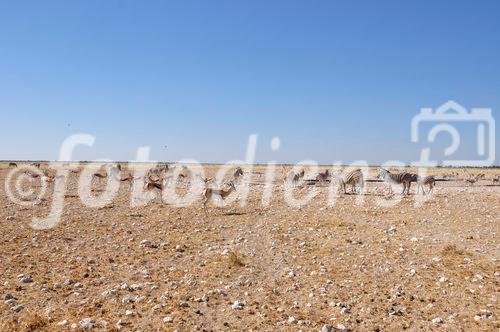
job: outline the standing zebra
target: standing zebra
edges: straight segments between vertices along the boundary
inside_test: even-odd
[[[301,171],[297,173],[293,172],[295,171],[290,171],[286,176],[284,180],[285,185],[291,182],[293,186],[297,185],[301,179],[305,176],[305,172],[304,169],[301,169]]]
[[[330,171],[329,170],[325,170],[327,171],[321,172],[316,176],[316,182],[323,183],[323,184],[327,182],[329,179],[331,175]]]
[[[425,185],[429,186],[429,190],[428,193],[432,193],[436,181],[434,176],[428,176],[422,177],[415,174],[412,174],[412,182],[416,182],[417,186],[417,194],[420,193],[421,188],[424,195],[426,194],[425,189]]]
[[[344,175],[337,176],[337,180],[339,183],[344,192],[344,194],[348,194],[346,189],[347,185],[351,185],[351,191],[354,195],[356,192],[356,185],[359,185],[360,193],[360,194],[363,193],[364,185],[364,177],[362,172],[361,169],[356,169]]]
[[[392,188],[392,184],[403,184],[403,188],[402,195],[410,193],[411,182],[414,181],[414,175],[410,173],[405,172],[394,174],[382,168],[379,168],[378,178],[382,178],[388,185],[390,194],[393,192]]]

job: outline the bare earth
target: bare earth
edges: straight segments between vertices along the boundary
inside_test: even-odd
[[[119,195],[112,204],[100,209],[85,208],[77,195],[77,176],[72,174],[62,221],[56,228],[36,232],[29,225],[33,217],[46,217],[52,201],[50,192],[44,201],[31,207],[20,207],[6,197],[4,185],[9,169],[3,164],[0,171],[0,223],[0,331],[53,331],[90,328],[94,331],[236,331],[327,331],[330,325],[333,330],[372,331],[428,330],[457,331],[496,331],[500,329],[498,303],[500,276],[500,185],[489,180],[499,174],[499,170],[468,170],[472,173],[485,173],[485,178],[472,186],[461,180],[438,183],[432,198],[420,206],[415,205],[415,189],[395,207],[381,207],[375,202],[385,198],[382,183],[370,183],[362,205],[356,205],[357,196],[339,194],[335,206],[326,206],[327,188],[322,186],[320,195],[302,208],[289,207],[283,199],[283,187],[277,186],[271,204],[264,208],[261,203],[263,186],[252,185],[249,206],[243,207],[234,203],[222,209],[211,206],[206,216],[200,202],[188,208],[179,208],[155,201],[144,207],[130,208],[129,184],[122,184]],[[447,169],[432,169],[429,173],[443,175]],[[296,196],[304,195],[310,187],[297,190]]]

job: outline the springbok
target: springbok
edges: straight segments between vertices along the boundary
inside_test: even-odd
[[[204,209],[206,209],[206,205],[208,201],[214,197],[218,197],[219,200],[219,197],[222,201],[234,191],[236,191],[236,187],[232,181],[231,181],[227,183],[229,187],[227,190],[223,189],[205,188],[203,192],[204,200],[203,205]]]
[[[32,173],[31,171],[27,170],[23,173],[33,178],[39,178],[40,176],[40,174],[36,173]]]
[[[144,187],[145,191],[155,191],[160,193],[160,202],[162,199],[162,193],[167,183],[167,178],[159,179],[155,181],[149,177],[146,177],[145,180],[146,181]]]
[[[233,173],[233,180],[235,181],[240,177],[244,175],[244,173],[241,167],[237,167]]]
[[[93,181],[96,177],[98,179],[99,183],[103,180],[101,179],[106,179],[108,175],[106,174],[108,173],[102,173],[96,172],[92,174],[92,179]]]

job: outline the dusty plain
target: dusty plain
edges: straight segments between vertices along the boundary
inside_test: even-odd
[[[388,198],[383,183],[368,183],[364,201],[360,204],[356,195],[335,194],[335,206],[327,205],[328,187],[318,187],[320,192],[310,203],[297,209],[286,204],[281,180],[276,182],[271,202],[267,207],[262,204],[263,167],[255,167],[248,204],[242,207],[237,201],[223,208],[211,206],[205,214],[200,200],[192,206],[179,208],[155,200],[143,207],[131,207],[129,184],[122,184],[119,194],[110,205],[97,209],[84,207],[77,193],[77,175],[71,174],[61,223],[51,230],[35,230],[30,227],[32,218],[47,216],[52,200],[50,189],[44,200],[31,206],[18,206],[7,197],[4,184],[10,168],[3,163],[0,167],[0,331],[280,331],[431,331],[496,331],[500,329],[498,302],[500,290],[500,184],[491,180],[500,174],[498,169],[474,169],[457,171],[443,168],[430,169],[429,173],[442,178],[449,174],[452,181],[438,182],[433,195],[425,202],[416,205],[415,185],[410,196],[400,197],[400,187],[394,187],[400,202],[390,208],[378,203]],[[466,175],[484,173],[485,177],[471,186],[463,180]],[[294,189],[297,197],[306,194],[313,186]],[[217,166],[208,166],[209,173],[215,173]],[[376,170],[370,168],[370,178],[375,178]]]

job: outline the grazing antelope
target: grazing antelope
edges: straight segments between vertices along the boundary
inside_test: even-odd
[[[16,168],[18,166],[17,163],[11,162],[9,164],[9,169],[11,167]]]
[[[421,188],[424,195],[426,194],[425,189],[425,185],[429,186],[429,190],[428,193],[430,193],[433,191],[435,184],[436,181],[434,176],[428,176],[422,177],[415,174],[412,174],[412,182],[416,182],[417,186],[417,194],[419,194]]]
[[[360,193],[360,195],[363,191],[364,185],[364,177],[362,172],[361,169],[356,169],[346,174],[338,176],[337,179],[339,182],[340,186],[343,190],[344,194],[347,194],[347,185],[351,185],[351,191],[354,195],[356,192],[356,185],[359,185]]]
[[[392,184],[403,184],[403,188],[402,195],[409,194],[410,190],[411,183],[413,179],[413,174],[405,172],[399,173],[392,173],[382,168],[379,168],[378,178],[382,178],[388,185],[390,194],[392,191]]]
[[[213,197],[217,197],[222,200],[222,201],[234,191],[236,191],[236,187],[232,181],[231,181],[227,183],[229,187],[227,190],[223,189],[205,188],[203,192],[204,200],[203,205],[204,209],[206,209],[206,205],[209,200]]]
[[[39,163],[32,163],[31,165],[36,167],[39,168],[41,167],[41,164]]]
[[[244,175],[244,173],[241,167],[237,167],[234,172],[233,175],[233,180],[235,181],[240,177]]]
[[[470,186],[474,185],[477,181],[478,183],[479,179],[483,176],[479,175],[475,175],[475,176],[472,175],[465,179],[466,182],[468,182]]]
[[[161,194],[166,186],[166,183],[167,179],[163,179],[156,181],[154,181],[148,177],[146,179],[146,184],[145,182],[144,189],[147,191],[153,191],[160,192],[160,201],[162,198]]]
[[[327,171],[321,172],[316,176],[316,180],[317,182],[326,183],[331,176],[331,172],[330,174],[329,170],[325,170]]]
[[[496,183],[500,182],[500,175],[495,176],[497,177],[492,178],[492,183]]]

